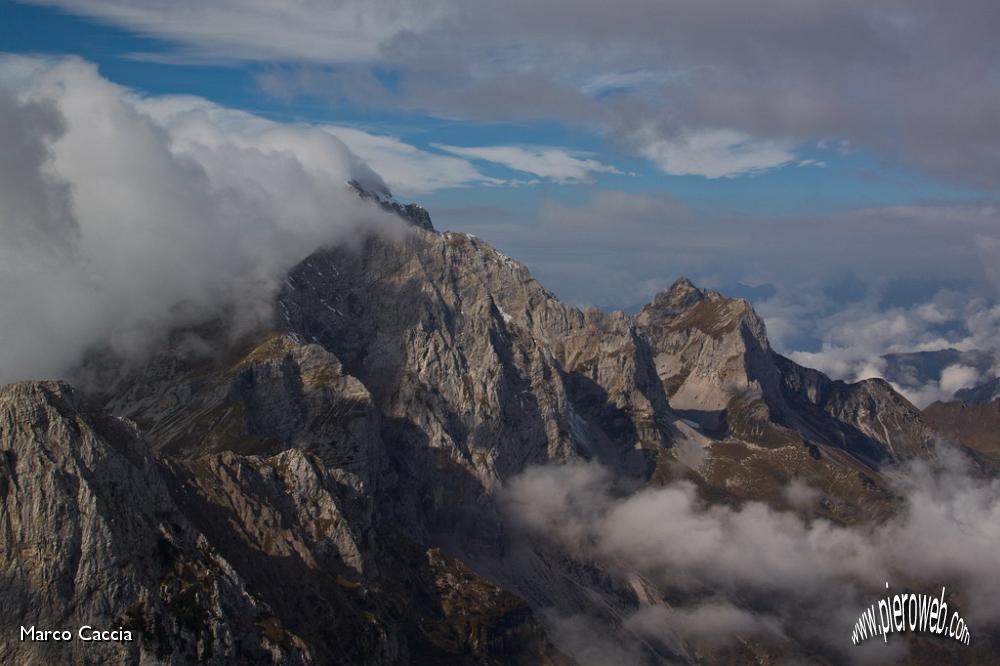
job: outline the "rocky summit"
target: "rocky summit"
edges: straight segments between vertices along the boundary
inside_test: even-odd
[[[886,465],[932,455],[935,433],[922,414],[881,379],[848,384],[798,365],[771,349],[763,322],[748,303],[679,280],[635,315],[569,307],[538,283],[524,266],[472,235],[435,231],[426,210],[353,186],[362,196],[406,221],[400,234],[372,233],[354,242],[318,250],[290,271],[274,301],[273,326],[232,336],[222,321],[165,333],[162,344],[140,364],[95,355],[79,373],[79,383],[25,382],[0,387],[0,660],[4,663],[121,663],[568,664],[579,658],[552,617],[587,612],[609,636],[629,631],[619,619],[662,591],[650,583],[517,537],[498,501],[506,482],[536,464],[596,461],[634,491],[686,479],[706,502],[735,506],[749,499],[788,509],[786,484],[800,478],[825,489],[826,499],[809,511],[844,526],[890,516],[897,501],[882,477]],[[689,645],[639,646],[637,659],[647,663],[700,661]],[[75,634],[81,625],[133,633],[130,641],[81,642]],[[16,640],[21,626],[73,632],[74,640]],[[748,641],[727,655],[732,662],[779,660]],[[811,654],[786,645],[780,654]]]

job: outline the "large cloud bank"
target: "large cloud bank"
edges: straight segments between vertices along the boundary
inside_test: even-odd
[[[260,73],[263,88],[285,97],[301,93],[351,100],[365,107],[420,110],[448,118],[493,119],[554,119],[601,131],[669,173],[718,177],[753,173],[800,161],[800,147],[854,146],[956,181],[996,190],[1000,165],[995,120],[1000,104],[995,39],[1000,12],[994,0],[967,0],[958,4],[913,0],[854,3],[832,0],[736,2],[729,0],[624,0],[614,3],[595,0],[511,0],[501,3],[478,0],[430,0],[417,4],[400,0],[273,1],[33,0],[165,40],[169,50],[139,55],[164,61],[254,62],[276,64]],[[394,73],[394,85],[381,82],[373,68]]]
[[[623,575],[638,576],[684,600],[676,605],[648,604],[624,620],[625,627],[643,641],[665,645],[668,651],[683,655],[688,644],[711,650],[745,637],[779,642],[791,637],[853,660],[899,658],[901,643],[854,647],[849,633],[860,612],[878,598],[887,581],[894,591],[939,592],[942,585],[960,594],[962,613],[980,632],[1000,621],[1000,582],[995,575],[996,554],[1000,548],[1000,481],[977,479],[957,455],[942,451],[941,461],[933,467],[922,463],[899,472],[894,483],[904,502],[896,518],[879,527],[844,527],[751,502],[739,508],[706,504],[698,499],[694,485],[684,482],[630,494],[617,493],[615,480],[605,467],[582,463],[531,468],[508,483],[502,496],[507,513],[526,534],[551,542],[582,561],[594,561]],[[624,647],[596,643],[584,617],[556,618],[556,631],[582,654],[600,655],[589,662],[602,665],[609,653],[622,660]]]
[[[266,321],[271,315],[271,298],[285,271],[321,245],[350,239],[359,225],[386,229],[394,225],[389,215],[360,201],[345,185],[354,178],[371,187],[385,187],[380,178],[330,133],[318,128],[280,125],[191,98],[139,96],[102,78],[92,65],[76,59],[7,58],[0,60],[0,372],[0,381],[63,376],[87,351],[105,344],[124,359],[141,355],[170,328],[224,315],[239,329]]]
[[[790,356],[799,363],[816,368],[836,378],[854,381],[875,377],[884,377],[917,406],[923,407],[937,400],[953,400],[956,391],[985,383],[1000,375],[1000,306],[991,300],[948,289],[942,289],[928,300],[903,306],[880,308],[872,298],[844,306],[837,312],[822,314],[808,308],[796,312],[796,306],[775,301],[762,307],[770,325],[774,321],[780,325],[797,321],[815,331],[821,342],[814,350],[790,352]],[[942,363],[940,368],[931,366],[921,373],[901,372],[885,355],[954,350],[965,354],[951,363]]]

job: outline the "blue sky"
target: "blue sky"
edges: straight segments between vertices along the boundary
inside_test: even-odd
[[[189,95],[293,127],[325,126],[386,180],[400,199],[425,204],[440,227],[476,233],[529,265],[540,280],[569,302],[634,310],[683,273],[703,285],[753,295],[780,349],[813,353],[841,345],[824,332],[851,311],[855,322],[895,307],[911,313],[930,303],[996,301],[1000,239],[995,193],[1000,177],[1000,79],[995,2],[970,0],[951,12],[933,4],[887,0],[869,7],[826,0],[791,6],[782,0],[766,0],[753,8],[723,0],[694,3],[628,0],[613,8],[593,0],[491,3],[472,0],[298,2],[103,0],[0,1],[0,52],[37,56],[74,56],[97,66],[102,78],[151,99]],[[952,308],[956,342],[968,333],[963,314]],[[933,327],[924,327],[905,344],[927,346]],[[744,285],[771,285],[754,293]]]
[[[667,193],[700,211],[776,215],[917,203],[975,200],[982,192],[931,178],[899,165],[881,164],[879,156],[860,149],[844,153],[834,146],[800,145],[791,164],[740,177],[707,178],[699,175],[671,175],[658,168],[651,160],[618,149],[598,131],[569,126],[553,120],[520,120],[485,123],[393,109],[363,107],[348,99],[332,102],[314,93],[283,100],[263,90],[258,77],[274,70],[275,62],[154,62],[156,54],[167,58],[177,50],[172,40],[155,38],[99,20],[69,13],[67,9],[4,1],[0,48],[11,53],[77,55],[98,65],[102,74],[114,82],[152,95],[188,94],[283,122],[326,123],[354,126],[373,133],[392,135],[422,149],[438,153],[433,144],[462,146],[525,145],[552,146],[583,153],[619,169],[624,174],[592,174],[585,183],[564,184],[548,182],[514,188],[460,186],[410,195],[433,210],[435,206],[503,207],[528,215],[541,196],[567,202],[591,187],[609,188],[631,193]],[[511,181],[531,181],[534,175],[481,160],[477,165],[485,175]],[[392,69],[371,68],[391,88]],[[796,166],[807,159],[823,165]]]

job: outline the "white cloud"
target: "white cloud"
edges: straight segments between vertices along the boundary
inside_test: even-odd
[[[817,501],[823,494],[800,479],[793,479],[784,490],[784,496],[791,506],[798,509],[807,509],[812,508]]]
[[[452,3],[439,0],[431,0],[417,4],[403,0],[340,0],[336,2],[281,2],[269,0],[206,2],[195,0],[144,3],[127,0],[26,0],[35,4],[54,5],[71,12],[108,21],[137,32],[179,42],[185,49],[179,54],[139,54],[146,59],[173,62],[188,59],[215,61],[262,60],[295,60],[317,62],[347,62],[375,59],[384,44],[401,34],[423,31],[438,23]]]
[[[0,277],[0,381],[63,376],[87,350],[104,345],[126,358],[140,355],[173,327],[228,314],[237,328],[264,323],[271,317],[271,298],[285,271],[320,246],[355,238],[358,228],[385,229],[400,227],[399,220],[361,201],[345,185],[352,178],[371,188],[384,187],[380,178],[330,133],[315,127],[281,125],[188,97],[142,98],[100,77],[94,66],[77,59],[56,60],[4,57],[0,63]]]
[[[936,350],[950,347],[949,341],[933,331],[911,310],[896,308],[883,312],[866,308],[847,309],[827,320],[828,326],[821,349],[815,352],[797,351],[788,354],[796,362],[822,371],[834,377],[855,381],[872,376],[881,376],[885,364],[880,357],[887,353]]]
[[[752,637],[785,638],[779,620],[771,616],[755,614],[722,601],[715,601],[691,608],[677,609],[656,605],[643,607],[626,619],[626,626],[639,634],[653,638],[661,637],[670,632],[676,632],[688,640],[693,640],[714,647],[736,642]]]
[[[224,129],[230,135],[244,134],[285,133],[281,141],[289,141],[291,136],[315,137],[319,147],[327,140],[322,133],[334,136],[366,164],[376,171],[395,194],[410,196],[444,189],[478,184],[491,186],[509,184],[505,181],[484,175],[467,160],[425,151],[389,135],[373,134],[356,128],[324,124],[312,125],[285,125],[241,111],[220,106],[202,98],[181,95],[137,99],[135,104],[159,123],[171,127],[178,142],[206,140],[196,132],[196,128],[204,128],[206,123]],[[311,155],[316,158],[326,154],[323,150],[312,151],[308,143],[303,143],[296,148],[300,155]]]
[[[371,134],[354,128],[331,126],[323,126],[326,130],[341,140],[354,152],[380,173],[394,192],[407,195],[426,193],[441,189],[478,184],[491,186],[508,184],[505,180],[485,176],[467,160],[423,151],[390,136]]]
[[[640,154],[654,162],[664,172],[671,175],[696,175],[708,178],[728,178],[765,172],[791,164],[797,160],[794,150],[795,142],[790,140],[771,140],[755,139],[745,133],[730,129],[688,130],[668,139],[646,128],[633,136]]]
[[[532,174],[544,179],[565,183],[591,182],[595,173],[623,174],[620,170],[612,166],[606,165],[584,154],[567,150],[562,148],[543,146],[499,146],[467,147],[433,144],[438,149],[463,157],[496,163],[511,169]]]
[[[939,382],[939,386],[942,393],[949,397],[953,396],[955,392],[961,389],[974,387],[980,379],[980,374],[976,368],[959,364],[955,364],[947,367],[942,371]]]
[[[670,590],[684,590],[673,609],[650,605],[626,619],[626,625],[646,636],[677,634],[700,642],[721,643],[737,634],[793,638],[801,644],[820,645],[856,660],[858,653],[846,638],[860,610],[884,593],[885,581],[932,593],[944,585],[962,596],[962,614],[980,628],[1000,620],[1000,584],[993,572],[1000,539],[1000,481],[980,478],[959,454],[942,448],[934,465],[922,462],[886,474],[903,501],[897,516],[879,525],[846,527],[816,518],[807,519],[752,501],[737,507],[705,504],[692,483],[680,482],[623,495],[607,469],[588,462],[530,468],[507,483],[501,495],[502,505],[517,528],[564,549],[567,555]],[[651,605],[659,602],[647,587]]]
[[[666,119],[694,132],[695,138],[660,136],[650,152],[673,172],[728,175],[772,167],[792,151],[785,142],[760,140],[766,136],[806,141],[834,137],[885,158],[990,190],[999,182],[1000,164],[993,131],[1000,92],[992,63],[993,2],[976,0],[957,13],[938,3],[848,3],[819,0],[795,12],[795,30],[780,29],[789,19],[788,0],[715,4],[638,0],[611,3],[588,0],[510,0],[503,2],[444,0],[235,0],[25,0],[79,14],[164,41],[164,49],[131,56],[164,62],[206,61],[280,63],[314,69],[340,83],[317,92],[367,108],[404,109],[450,118],[557,120],[577,124],[615,139],[627,130]],[[701,143],[733,130],[753,137],[751,144],[735,150],[731,136],[706,159]],[[296,86],[280,85],[281,67],[269,77],[273,88],[294,95]],[[398,85],[385,86],[369,67],[391,72]],[[719,152],[731,166],[718,166]]]
[[[983,300],[942,289],[932,300],[907,307],[878,308],[877,295],[853,305],[839,308],[834,314],[826,316],[810,311],[793,315],[806,320],[822,334],[822,345],[816,351],[788,351],[787,355],[800,364],[818,369],[834,378],[855,381],[875,377],[883,377],[916,406],[923,407],[937,400],[951,400],[958,389],[975,386],[996,376],[985,367],[972,367],[967,362],[949,365],[924,377],[892,374],[895,370],[882,357],[887,354],[936,351],[949,349],[997,356],[1000,333],[1000,306],[992,305]],[[771,329],[771,315],[764,318]],[[773,305],[769,303],[763,309],[766,313]]]

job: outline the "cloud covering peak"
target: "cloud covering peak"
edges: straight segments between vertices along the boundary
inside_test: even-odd
[[[75,58],[60,60],[6,57],[0,65],[0,203],[0,381],[62,376],[89,350],[105,343],[124,358],[141,354],[174,326],[195,323],[208,317],[231,316],[238,328],[265,322],[272,315],[270,298],[286,270],[320,246],[349,239],[359,226],[387,229],[397,224],[391,216],[360,201],[345,185],[349,179],[384,188],[383,181],[337,138],[319,128],[280,125],[245,114],[230,112],[193,97],[142,97],[101,77],[94,66]]]

